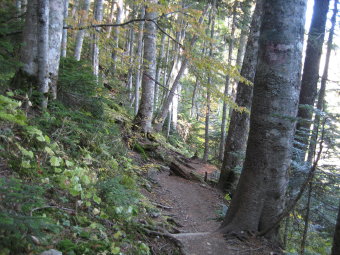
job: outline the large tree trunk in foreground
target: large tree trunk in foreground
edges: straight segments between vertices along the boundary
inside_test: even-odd
[[[284,208],[285,194],[288,181],[287,177],[288,169],[290,165],[295,124],[293,120],[297,114],[301,72],[301,62],[306,4],[307,0],[295,0],[275,1],[265,0],[263,10],[263,20],[260,32],[259,47],[259,54],[254,85],[254,92],[250,122],[250,130],[244,166],[237,188],[229,209],[220,229],[225,233],[235,232],[240,234],[244,231],[256,232],[266,230],[271,227]],[[278,227],[266,233],[266,237],[277,241]]]
[[[144,57],[142,75],[142,93],[140,106],[137,114],[134,120],[135,124],[139,125],[144,133],[150,133],[152,130],[152,126],[151,124],[152,120],[154,97],[154,90],[156,67],[156,25],[150,21],[145,21],[144,44]],[[145,18],[148,20],[156,18],[156,12],[150,12],[147,8],[145,12]],[[156,0],[151,0],[149,1],[152,5],[157,2]]]
[[[332,251],[331,255],[336,255],[340,254],[340,206],[339,204],[339,209],[335,229],[333,241]]]
[[[223,190],[229,189],[233,190],[238,178],[236,177],[235,170],[237,168],[241,168],[246,147],[249,129],[249,112],[243,112],[233,111],[232,114],[225,146],[225,153],[218,185]],[[262,19],[262,6],[263,0],[257,0],[247,44],[244,60],[241,72],[241,76],[252,82],[253,82],[255,76],[258,52],[258,42],[260,31],[260,27]],[[239,81],[237,89],[236,102],[238,106],[247,108],[250,112],[253,90],[254,87]]]
[[[21,49],[21,61],[23,65],[18,71],[12,81],[13,88],[19,88],[25,91],[39,90],[42,96],[40,104],[42,108],[46,108],[48,103],[50,88],[52,91],[52,99],[56,99],[56,88],[61,50],[61,44],[64,4],[62,0],[34,0],[29,1],[25,23],[23,33],[23,39],[24,43]]]
[[[315,99],[317,94],[317,86],[319,78],[319,69],[321,56],[325,33],[325,29],[329,4],[329,0],[314,0],[314,4],[313,15],[307,42],[306,55],[304,64],[299,103],[301,105],[309,105],[310,108],[300,107],[298,111],[298,117],[302,120],[297,124],[297,128],[296,132],[299,138],[297,140],[301,143],[297,147],[301,150],[296,158],[297,161],[303,162],[305,157],[305,153],[307,149],[309,134],[313,112],[311,108],[314,106]]]

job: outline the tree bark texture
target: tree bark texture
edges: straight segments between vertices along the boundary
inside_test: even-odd
[[[226,134],[227,114],[227,104],[224,100],[223,103],[222,114],[221,131],[221,135],[219,149],[219,158],[222,162],[224,154],[224,150]],[[228,66],[231,66],[232,60],[232,54],[234,46],[234,36],[236,28],[236,14],[237,9],[238,1],[235,1],[233,7],[233,15],[231,31],[231,36],[228,47]],[[228,74],[226,77],[224,91],[224,96],[228,96],[229,85],[230,83],[230,78]]]
[[[66,57],[67,53],[67,29],[63,29],[62,37],[61,50],[61,57]],[[64,19],[63,24],[64,28],[67,24],[66,21],[68,17],[68,14],[69,0],[64,0],[64,6],[63,19]]]
[[[114,30],[114,34],[113,39],[114,43],[114,47],[112,55],[113,67],[113,72],[114,74],[116,70],[117,56],[117,50],[119,46],[119,39],[120,29],[119,27],[115,27]],[[118,24],[122,23],[123,15],[123,0],[118,0],[114,3],[116,3],[117,10],[116,17],[116,22],[114,23]]]
[[[48,74],[48,56],[49,40],[48,42],[49,36],[49,0],[38,0],[38,78],[39,90],[42,95],[41,104],[41,108],[47,108],[48,100],[49,85]]]
[[[141,101],[139,109],[137,114],[135,118],[135,124],[139,125],[144,133],[150,133],[152,130],[152,120],[154,97],[154,90],[156,67],[156,26],[153,22],[147,21],[145,22],[144,43],[144,57],[142,75],[142,90]],[[157,16],[156,12],[150,12],[146,7],[145,16],[146,19],[153,19]],[[157,2],[157,0],[149,0],[150,4],[153,4]]]
[[[340,254],[340,203],[339,205],[339,209],[338,213],[337,220],[334,233],[333,242],[332,250],[331,255],[336,255]]]
[[[337,8],[338,2],[338,0],[334,0],[334,5],[333,12],[331,20],[331,30],[330,28],[329,36],[327,42],[327,50],[326,55],[325,64],[321,81],[317,104],[317,110],[322,111],[324,110],[324,102],[326,90],[326,86],[328,78],[328,72],[330,61],[331,54],[333,47],[333,42],[334,32],[336,24],[336,18],[338,10]],[[309,148],[307,158],[307,162],[311,164],[315,155],[318,135],[318,131],[321,117],[319,112],[315,115],[315,116],[311,138],[309,144]]]
[[[231,118],[227,137],[226,141],[222,167],[218,185],[223,190],[234,190],[238,178],[235,172],[236,168],[241,168],[242,166],[244,155],[246,147],[249,129],[249,113],[243,112],[233,111]],[[262,18],[263,0],[257,0],[256,6],[251,24],[251,29],[248,38],[244,60],[241,71],[241,75],[249,81],[253,82],[255,77],[258,53],[258,43]],[[253,86],[239,81],[237,89],[236,102],[238,106],[247,108],[250,113],[253,91]]]
[[[172,85],[167,97],[165,99],[160,111],[154,119],[154,130],[158,132],[161,131],[164,124],[165,119],[168,113],[170,104],[171,104],[176,90],[180,80],[187,66],[189,61],[188,57],[184,56],[183,57],[182,62],[180,68]],[[195,34],[191,40],[189,48],[192,48],[196,42],[198,38],[199,37]],[[203,22],[203,18],[203,14],[199,20],[199,24]]]
[[[74,54],[75,59],[78,61],[80,60],[81,56],[82,49],[85,32],[85,30],[78,30],[76,37],[76,42]],[[82,7],[82,15],[80,19],[80,23],[79,26],[84,26],[88,18],[88,14],[90,6],[90,0],[84,0]]]
[[[163,62],[165,51],[165,34],[162,34],[161,41],[161,47],[157,63],[156,76],[155,80],[160,83],[160,79],[162,71],[163,65],[164,65]],[[159,99],[159,85],[157,84],[155,84],[155,90],[154,95],[155,93],[154,102],[154,113],[156,110],[158,105]]]
[[[141,72],[142,60],[143,40],[144,26],[144,22],[140,22],[139,26],[139,30],[137,40],[138,40],[137,53],[136,52],[138,62],[135,83],[135,105],[134,109],[136,115],[137,114],[139,106],[139,91],[141,83],[141,76],[142,70]],[[145,16],[145,9],[143,6],[141,9],[140,18],[144,18]]]
[[[295,124],[292,120],[297,115],[301,72],[301,63],[306,5],[307,0],[291,0],[279,1],[265,0],[263,8],[263,19],[260,32],[258,60],[254,85],[254,92],[250,122],[250,130],[243,170],[229,209],[220,229],[225,233],[244,231],[251,231],[256,232],[270,228],[284,208],[285,194],[288,181],[287,179],[288,169],[290,165]],[[266,233],[266,237],[276,241],[278,236],[278,227]]]
[[[96,28],[95,30],[94,28],[93,43],[93,53],[92,57],[93,73],[97,78],[98,80],[99,70],[99,44],[98,46],[99,40],[100,28]],[[103,19],[103,0],[97,0],[95,4],[95,13],[94,18],[96,23],[101,23]]]
[[[54,101],[57,97],[57,84],[61,51],[61,46],[63,29],[63,25],[64,1],[62,0],[49,0],[49,27],[48,38],[49,42],[48,51],[48,63],[49,87],[51,90],[52,98]]]
[[[313,108],[317,92],[317,86],[319,78],[319,69],[321,56],[325,33],[325,29],[329,4],[329,0],[314,0],[314,4],[313,15],[308,37],[306,52],[306,57],[305,57],[299,102],[300,105],[308,105]],[[310,108],[300,107],[297,116],[302,119],[297,125],[296,133],[299,138],[297,139],[300,145],[296,147],[301,150],[295,159],[303,163],[308,145],[309,131],[311,127],[311,123],[313,112]]]

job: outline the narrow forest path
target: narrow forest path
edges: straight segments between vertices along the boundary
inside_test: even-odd
[[[222,209],[223,199],[223,194],[218,190],[204,183],[187,180],[181,177],[173,175],[170,169],[165,168],[161,171],[152,173],[149,177],[154,184],[152,191],[146,194],[153,203],[158,205],[163,215],[171,217],[177,226],[180,233],[172,235],[184,245],[183,249],[186,255],[200,255],[253,254],[272,254],[260,243],[244,243],[237,240],[226,240],[220,233],[216,232],[220,224],[217,218],[219,216],[218,211]],[[190,163],[199,175],[204,176],[204,168],[208,173],[208,177],[218,170],[213,166],[196,160]]]

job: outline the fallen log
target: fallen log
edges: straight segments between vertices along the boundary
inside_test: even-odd
[[[170,169],[172,172],[172,173],[185,179],[190,180],[202,182],[202,179],[186,166],[177,161],[172,161],[170,164]]]

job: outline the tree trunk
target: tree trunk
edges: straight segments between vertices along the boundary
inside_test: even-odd
[[[61,57],[66,57],[67,53],[67,29],[63,29],[62,37],[61,50]],[[64,6],[63,19],[64,19],[63,24],[64,28],[67,24],[66,21],[68,17],[68,14],[69,0],[64,0]]]
[[[242,231],[258,232],[270,228],[284,208],[285,194],[288,181],[287,177],[288,169],[290,165],[295,123],[291,120],[297,115],[300,84],[302,50],[306,4],[307,0],[265,1],[263,8],[263,19],[260,32],[258,62],[257,64],[251,115],[250,120],[250,130],[244,166],[237,188],[229,209],[220,229],[225,233],[233,232],[242,234]],[[278,227],[265,234],[267,238],[277,241],[278,233]]]
[[[323,74],[321,80],[321,84],[319,93],[318,97],[317,108],[319,112],[315,114],[315,116],[312,134],[309,145],[309,148],[307,158],[307,162],[311,164],[315,155],[317,141],[319,124],[321,119],[320,112],[324,110],[324,101],[328,76],[328,72],[331,54],[331,52],[333,48],[333,42],[334,32],[336,24],[337,8],[338,0],[335,0],[334,3],[333,14],[331,20],[332,25],[331,26],[327,43],[327,49],[324,69]]]
[[[99,44],[98,46],[100,32],[100,28],[96,28],[94,31],[93,38],[93,53],[92,57],[93,73],[96,77],[98,81],[99,69]],[[97,0],[95,4],[95,13],[94,18],[96,23],[101,23],[103,19],[103,0]]]
[[[209,155],[209,133],[210,115],[210,102],[211,94],[210,89],[211,88],[207,87],[206,106],[205,126],[205,137],[204,148],[203,161],[207,162]],[[211,77],[208,78],[208,83],[212,82],[211,81]]]
[[[199,80],[198,76],[196,76],[196,80],[192,96],[191,105],[190,113],[190,117],[193,118],[195,114],[195,107],[196,109],[195,105],[196,105],[197,92],[199,88]]]
[[[22,75],[27,76],[32,78],[37,75],[38,67],[37,57],[38,55],[38,43],[37,38],[38,30],[37,25],[38,19],[37,14],[38,4],[38,0],[33,0],[28,2],[27,10],[23,32],[23,41],[26,42],[22,45],[20,55],[20,60],[22,64],[19,73],[22,72]],[[14,84],[14,86],[18,86],[19,89],[22,84]],[[33,84],[28,85],[32,86]]]
[[[48,59],[49,37],[49,0],[38,0],[38,78],[39,90],[42,95],[41,106],[43,109],[47,108],[48,100],[49,85],[48,74]]]
[[[236,175],[235,170],[242,167],[243,160],[246,147],[249,129],[249,112],[243,112],[233,111],[232,114],[225,146],[225,152],[218,185],[223,190],[233,190],[238,179]],[[258,42],[262,17],[263,0],[257,0],[255,9],[252,20],[250,33],[248,39],[244,60],[241,72],[241,75],[249,81],[253,82],[255,77],[258,54]],[[247,108],[250,112],[253,90],[254,87],[239,81],[237,89],[236,102],[238,106]]]
[[[325,33],[325,29],[329,4],[329,0],[314,0],[314,4],[313,15],[308,37],[305,60],[304,64],[299,103],[300,105],[297,117],[302,120],[297,125],[296,133],[299,138],[297,139],[300,145],[296,147],[299,149],[299,154],[295,159],[300,162],[304,161],[306,151],[308,146],[309,135],[313,113],[312,109],[304,107],[306,105],[313,107],[317,93],[317,86],[319,78],[319,69],[321,56]]]
[[[175,95],[173,99],[172,106],[172,132],[176,132],[177,128],[178,118],[178,113],[179,103],[181,92],[182,87],[181,84],[179,84],[176,90]]]
[[[128,74],[128,84],[129,100],[132,101],[133,97],[133,65],[134,57],[133,59],[134,43],[134,29],[132,28],[130,28],[129,35],[129,64],[130,66]]]
[[[336,255],[340,254],[340,203],[339,205],[339,209],[338,213],[337,220],[334,233],[333,242],[332,251],[331,255]]]
[[[151,126],[153,110],[155,77],[156,67],[156,25],[150,21],[145,21],[144,44],[144,56],[142,78],[142,90],[141,101],[139,109],[134,121],[141,129],[145,133],[150,133],[152,130],[152,124]],[[145,16],[147,20],[156,18],[156,12],[150,12],[146,7]],[[149,3],[152,4],[157,3],[157,0],[149,0]]]
[[[309,183],[308,196],[306,208],[306,213],[304,221],[304,228],[303,235],[301,243],[301,247],[300,254],[303,255],[305,254],[305,246],[307,238],[308,228],[309,221],[310,215],[310,205],[311,201],[312,187],[312,181]]]
[[[59,68],[61,52],[61,46],[63,29],[63,25],[64,1],[62,0],[49,0],[49,31],[48,38],[49,42],[48,51],[48,63],[49,87],[51,90],[53,100],[57,99],[57,84]]]
[[[206,107],[205,129],[205,139],[204,148],[203,161],[207,161],[209,157],[209,131],[210,121],[211,101],[210,103],[211,97],[211,92],[210,88],[212,85],[212,74],[210,70],[208,72],[207,90]],[[214,38],[215,19],[216,7],[216,0],[212,0],[212,8],[209,23],[211,23],[210,35],[211,41],[209,47],[209,57],[212,58],[213,56],[213,44],[212,42]]]
[[[135,109],[135,114],[137,114],[139,105],[139,90],[141,83],[141,76],[142,70],[141,72],[142,58],[143,40],[144,22],[140,22],[139,26],[138,39],[137,53],[137,57],[136,57],[138,62],[136,75],[135,92],[135,104],[134,111]],[[145,14],[145,9],[144,5],[141,9],[140,18],[144,18]]]
[[[119,27],[115,27],[114,30],[113,43],[114,41],[114,47],[112,55],[113,67],[113,71],[112,71],[115,75],[116,70],[117,56],[117,50],[119,46],[119,39],[120,29]],[[122,23],[123,13],[123,0],[117,0],[116,3],[117,8],[116,19],[116,24],[118,24]]]
[[[225,141],[226,133],[227,113],[227,104],[224,100],[223,103],[222,117],[221,128],[221,136],[219,148],[219,158],[221,162],[223,160]],[[235,1],[233,7],[233,17],[231,31],[231,37],[229,42],[228,51],[228,66],[231,66],[232,58],[232,54],[234,46],[234,36],[236,28],[236,18],[237,12],[236,14],[238,2],[239,1]],[[226,76],[224,91],[224,96],[228,96],[228,94],[230,79],[229,75]]]
[[[12,84],[14,88],[19,88],[26,90],[38,89],[42,95],[41,102],[40,102],[42,109],[47,107],[50,88],[52,89],[52,98],[56,99],[56,87],[61,50],[61,43],[63,19],[63,8],[64,4],[62,0],[45,0],[34,0],[29,1],[25,23],[23,33],[23,37],[24,43],[21,49],[21,61],[23,64],[13,79]]]
[[[155,79],[159,84],[160,82],[160,78],[162,70],[164,56],[165,48],[165,34],[162,34],[161,43],[161,47],[157,64],[156,75],[156,79]],[[159,99],[159,85],[157,84],[155,84],[155,90],[154,95],[155,93],[154,102],[154,112],[156,111]]]
[[[74,54],[75,59],[78,61],[80,60],[81,56],[82,49],[85,32],[85,30],[78,30],[76,37],[76,42]],[[90,6],[90,0],[84,0],[82,8],[82,15],[80,19],[80,23],[79,26],[84,26],[88,18],[88,14]]]
[[[165,119],[169,110],[169,107],[173,99],[176,90],[180,80],[187,66],[189,60],[187,56],[183,56],[182,64],[172,85],[168,95],[164,101],[164,102],[160,111],[154,119],[154,130],[157,132],[161,131],[164,124]],[[198,37],[197,35],[194,35],[190,43],[189,49],[191,49],[197,41]],[[199,23],[202,23],[204,14],[200,17]]]

